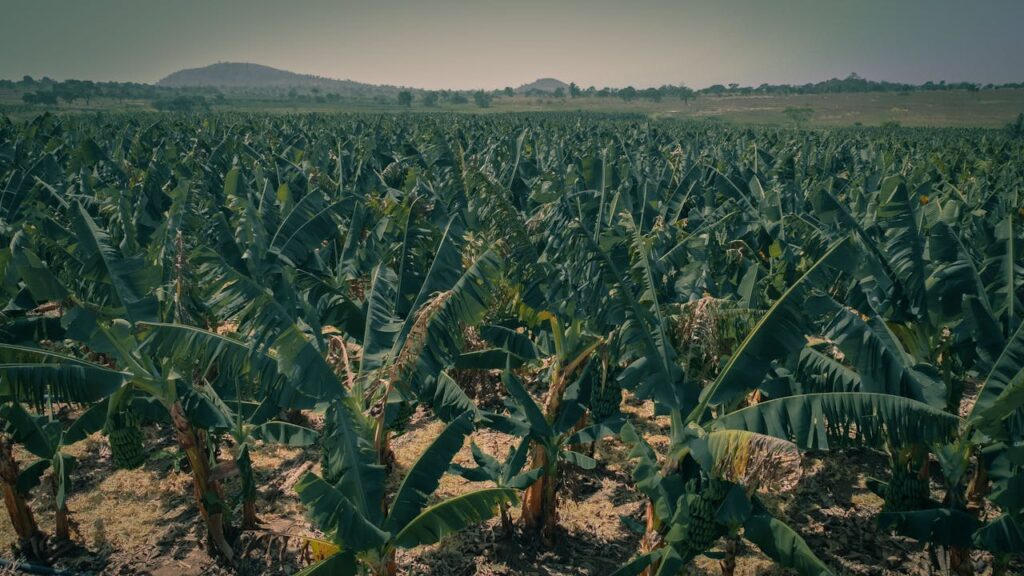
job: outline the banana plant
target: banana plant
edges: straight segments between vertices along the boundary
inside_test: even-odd
[[[356,458],[348,462],[340,480],[332,485],[313,473],[307,473],[295,487],[313,522],[340,549],[336,553],[300,572],[303,576],[368,573],[380,576],[393,576],[398,573],[394,555],[398,548],[406,549],[436,543],[443,537],[493,517],[502,506],[517,503],[516,490],[505,487],[484,488],[428,504],[453,458],[474,428],[474,413],[466,412],[454,418],[425,450],[405,475],[395,495],[389,501],[383,498],[383,467],[373,463],[374,451],[369,427],[357,425],[353,431],[359,436],[350,439],[360,447]]]
[[[252,466],[251,453],[254,449],[253,442],[257,441],[284,446],[305,448],[315,445],[319,438],[318,433],[313,429],[283,421],[269,421],[260,423],[258,419],[245,420],[241,412],[246,409],[239,405],[239,411],[226,413],[227,418],[235,424],[229,432],[234,443],[233,457],[239,471],[242,496],[242,529],[255,529],[261,523],[256,511],[257,481]],[[260,408],[256,405],[251,404],[247,407],[253,410],[252,414],[258,414]],[[222,404],[222,410],[228,407]]]
[[[502,375],[502,382],[511,398],[507,404],[511,413],[511,421],[532,444],[531,468],[540,471],[539,477],[524,488],[522,520],[525,528],[538,531],[545,545],[552,545],[556,537],[558,517],[558,485],[563,463],[574,465],[584,470],[593,470],[598,463],[593,458],[575,450],[578,446],[616,434],[621,421],[616,419],[581,428],[577,425],[586,413],[584,399],[589,397],[590,380],[585,373],[593,368],[592,362],[582,367],[577,375],[575,365],[570,363],[560,377],[572,381],[568,384],[556,382],[562,389],[552,387],[549,398],[558,390],[558,403],[549,401],[543,409],[525,389],[517,376],[507,366]],[[588,357],[585,351],[576,357],[582,362]],[[507,427],[507,421],[501,424]]]
[[[970,414],[964,419],[927,403],[887,392],[845,391],[798,394],[752,405],[715,418],[711,430],[741,430],[794,441],[802,449],[828,450],[853,444],[885,449],[927,445],[940,465],[945,493],[942,502],[928,501],[917,510],[882,512],[880,524],[945,551],[941,564],[956,572],[968,568],[969,550],[975,546],[1003,556],[1019,549],[1024,534],[1019,513],[1021,468],[1018,451],[1021,435],[1020,419],[1024,409],[1024,331],[1019,329],[993,364]],[[988,497],[1006,512],[987,522],[980,522],[969,510],[968,486],[977,482],[993,485]]]
[[[32,415],[16,402],[0,406],[0,415],[5,424],[4,433],[38,459],[26,467],[18,476],[15,491],[23,495],[40,484],[42,475],[49,469],[52,474],[52,485],[55,502],[55,537],[57,541],[70,541],[73,523],[67,505],[71,489],[71,477],[77,460],[63,450],[67,447],[82,440],[102,428],[106,420],[107,407],[106,402],[98,402],[84,412],[65,430],[62,422],[45,415]],[[16,526],[24,522],[15,522]]]
[[[534,483],[544,471],[538,468],[522,471],[526,464],[532,442],[532,438],[525,436],[516,447],[510,448],[504,460],[499,461],[494,457],[482,451],[475,442],[471,442],[471,451],[476,467],[471,468],[456,464],[451,465],[450,470],[471,482],[490,482],[499,487],[522,491]],[[514,529],[508,506],[503,504],[500,511],[503,530],[506,535],[511,535]]]
[[[221,318],[238,322],[237,333],[247,335],[246,342],[218,336],[207,331],[191,330],[187,335],[180,329],[164,326],[155,332],[170,348],[159,345],[161,357],[175,357],[174,351],[196,350],[196,343],[209,343],[207,356],[228,371],[249,370],[264,384],[261,389],[275,398],[267,407],[310,407],[317,402],[328,402],[323,444],[325,476],[332,479],[345,477],[347,462],[360,452],[354,437],[356,428],[370,426],[378,454],[373,461],[387,462],[386,410],[372,410],[396,389],[406,398],[420,400],[432,406],[436,413],[447,419],[473,406],[450,379],[440,378],[440,371],[458,357],[458,325],[471,322],[484,311],[489,285],[501,263],[494,253],[483,253],[462,275],[451,267],[452,258],[458,258],[454,235],[438,249],[447,283],[441,296],[430,295],[436,285],[426,286],[400,332],[391,318],[394,273],[384,266],[378,267],[369,298],[369,314],[359,372],[348,378],[328,364],[322,344],[323,334],[318,330],[309,338],[301,327],[319,325],[306,314],[297,315],[262,288],[259,283],[225,261],[220,255],[204,249],[198,255],[200,283],[212,308]],[[388,364],[387,348],[396,351]],[[180,337],[169,338],[175,331]]]
[[[275,358],[254,350],[253,346],[230,336],[179,324],[140,322],[137,326],[145,335],[142,345],[153,357],[163,358],[183,372],[204,375],[193,387],[218,414],[216,421],[229,423],[223,430],[233,441],[231,471],[239,473],[242,496],[242,529],[254,529],[260,523],[256,513],[256,486],[251,457],[254,441],[297,447],[310,447],[318,441],[318,433],[307,427],[274,419],[282,409],[281,395],[289,383],[280,375]],[[258,403],[247,398],[263,396]]]
[[[632,474],[635,484],[650,500],[648,522],[657,519],[659,540],[652,543],[650,532],[645,536],[644,547],[648,549],[615,572],[615,576],[647,574],[667,575],[679,573],[688,563],[701,554],[709,554],[716,541],[742,535],[757,545],[776,562],[805,576],[833,574],[829,569],[810,549],[797,532],[771,514],[757,496],[758,489],[776,491],[791,488],[800,480],[800,456],[796,445],[762,434],[733,430],[709,431],[694,425],[674,438],[669,452],[675,465],[664,467],[657,454],[632,425],[627,423],[622,429],[621,438],[631,449],[629,456],[637,462]],[[734,558],[727,555],[723,562],[723,572],[731,574],[735,567]]]
[[[41,531],[28,501],[27,490],[18,484],[22,474],[13,452],[15,442],[5,433],[0,433],[0,488],[3,494],[5,506],[18,540],[18,547],[28,556],[35,559],[44,559],[47,554],[45,534]]]
[[[102,427],[106,420],[107,398],[121,390],[131,375],[54,351],[37,347],[0,343],[0,403],[0,412],[3,416],[2,477],[8,512],[25,550],[39,559],[44,555],[44,541],[24,495],[39,483],[40,476],[48,469],[52,469],[54,494],[56,503],[55,537],[59,541],[70,540],[71,524],[67,507],[67,500],[75,459],[63,452],[64,447],[79,441]],[[88,407],[66,431],[61,422],[52,418],[55,403],[69,403]],[[21,472],[11,450],[15,442],[40,459]],[[8,322],[4,330],[6,338],[12,338],[19,331]],[[41,416],[29,413],[22,404],[30,405]]]
[[[1024,328],[1018,328],[986,377],[973,407],[962,423],[955,437],[945,442],[934,444],[932,450],[941,467],[945,493],[942,502],[931,502],[922,510],[881,514],[880,523],[901,533],[946,551],[945,565],[955,572],[970,568],[969,550],[975,547],[990,551],[999,557],[1019,551],[1024,543],[1024,516],[1020,505],[1024,500],[1024,487],[1020,484],[1024,470],[1019,457],[1020,443],[1024,437],[1020,424],[1024,415]],[[982,522],[969,508],[970,500],[978,495],[987,497],[1004,512],[992,520]]]
[[[632,233],[633,257],[639,261],[633,266],[646,273],[639,275],[642,298],[631,297],[636,289],[632,280],[624,275],[606,250],[595,244],[591,247],[604,262],[606,271],[636,321],[623,327],[632,331],[627,340],[635,343],[639,359],[622,374],[619,381],[639,395],[652,397],[671,417],[672,443],[671,452],[659,461],[653,451],[643,451],[648,459],[638,467],[645,475],[657,473],[661,477],[677,477],[685,465],[685,457],[707,451],[699,444],[720,416],[741,405],[747,394],[766,374],[775,360],[802,348],[804,340],[802,334],[809,324],[802,306],[815,285],[825,283],[855,262],[847,238],[835,243],[771,306],[734,352],[713,383],[700,391],[695,381],[686,379],[676,361],[676,355],[664,333],[664,324],[656,319],[660,307],[652,278],[650,256],[634,226],[626,226]],[[666,535],[674,531],[675,497],[669,500],[670,507],[651,496],[647,512],[647,528],[642,547],[650,563],[640,560],[637,566],[649,573],[681,566],[703,551],[680,552],[666,546]],[[703,471],[702,481],[692,474],[676,484],[683,485],[693,481],[691,497],[716,500],[720,495],[705,494],[713,485],[712,462],[704,458],[698,461]],[[783,541],[796,542],[797,537],[790,530],[769,531],[764,544],[767,550]],[[676,375],[638,384],[637,369],[652,370],[652,366],[663,366],[662,373]],[[771,456],[773,444],[766,441],[748,442],[747,449],[755,451],[759,448]],[[815,559],[806,564],[816,570],[823,565]],[[731,523],[742,524],[739,516]],[[685,522],[686,514],[675,522]],[[801,551],[807,548],[800,540]]]
[[[256,505],[257,493],[257,482],[252,463],[252,455],[256,441],[283,446],[305,448],[315,445],[319,439],[319,434],[313,429],[294,423],[271,419],[280,410],[274,395],[269,396],[261,403],[244,400],[236,375],[230,378],[218,377],[213,383],[205,382],[198,389],[220,413],[221,418],[231,424],[226,434],[232,439],[231,456],[233,465],[232,472],[238,472],[240,483],[242,511],[241,529],[256,529],[261,522],[257,515]],[[168,329],[180,329],[184,327],[167,325]]]
[[[192,469],[197,506],[207,525],[211,543],[229,561],[233,559],[230,524],[225,521],[220,483],[211,475],[211,459],[205,431],[199,430],[190,419],[205,411],[198,409],[206,405],[201,397],[189,393],[189,383],[173,370],[171,364],[149,355],[143,348],[133,323],[155,319],[158,309],[154,285],[160,275],[138,256],[126,257],[112,245],[111,236],[97,224],[90,213],[79,202],[68,206],[76,240],[75,248],[76,264],[88,271],[66,283],[61,281],[50,267],[36,256],[25,239],[16,237],[12,244],[15,267],[21,279],[37,300],[57,300],[67,304],[61,322],[66,330],[66,337],[96,353],[107,355],[124,375],[126,384],[111,395],[110,409],[119,409],[123,396],[139,391],[157,400],[169,414],[179,443],[188,456]],[[78,370],[83,361],[65,356],[56,360],[56,370]],[[80,281],[83,277],[94,281],[94,285],[82,288]],[[224,424],[216,419],[210,424]]]

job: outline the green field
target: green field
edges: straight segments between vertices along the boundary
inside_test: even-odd
[[[495,98],[489,108],[481,108],[472,103],[456,105],[443,103],[436,107],[425,107],[416,101],[410,109],[398,106],[397,102],[384,102],[348,100],[334,103],[233,96],[212,104],[212,111],[260,111],[280,113],[319,112],[341,112],[420,113],[571,112],[634,113],[652,117],[724,122],[733,124],[783,126],[794,124],[784,112],[790,108],[805,108],[813,111],[807,127],[876,126],[889,122],[912,127],[1003,127],[1024,111],[1024,89],[999,89],[973,92],[962,90],[935,91],[819,94],[779,96],[720,96],[702,95],[687,102],[668,98],[658,102],[639,100],[627,102],[615,97],[564,98],[516,96]],[[151,102],[139,100],[117,101],[99,98],[86,105],[82,100],[72,104],[63,103],[54,110],[76,112],[151,109]],[[24,105],[16,91],[0,91],[0,111],[22,120],[38,114],[43,108]]]
[[[180,114],[116,110],[0,119],[0,476],[7,515],[0,520],[2,554],[76,573],[182,575],[585,575],[774,574],[1021,574],[1024,557],[1024,135],[1008,129],[871,127],[804,130],[738,124],[775,122],[786,107],[814,107],[818,123],[883,123],[899,101],[902,125],[961,119],[961,105],[982,125],[1003,125],[1014,106],[968,93],[780,99],[703,98],[673,113],[672,102],[610,110],[633,113],[410,114],[221,112]],[[730,121],[679,122],[667,118],[730,117]]]

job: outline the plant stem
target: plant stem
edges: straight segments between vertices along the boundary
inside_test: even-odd
[[[194,483],[194,495],[199,509],[207,526],[209,538],[217,551],[229,562],[233,562],[234,554],[231,545],[228,543],[226,533],[230,526],[226,524],[222,508],[223,494],[220,483],[211,478],[211,474],[205,442],[201,442],[200,434],[188,420],[180,403],[175,401],[170,411],[180,447],[185,451],[191,465]]]
[[[34,559],[42,560],[46,558],[45,536],[39,529],[31,510],[23,494],[18,491],[17,484],[19,473],[18,465],[13,456],[13,444],[6,435],[0,434],[0,488],[3,492],[4,502],[23,551]]]

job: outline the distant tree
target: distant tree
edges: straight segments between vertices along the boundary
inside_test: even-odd
[[[78,90],[75,86],[68,85],[58,85],[53,92],[57,98],[64,101],[69,104],[73,103],[80,98],[80,94]]]
[[[695,97],[695,91],[684,84],[680,84],[677,90],[680,99],[687,102]]]
[[[581,90],[575,82],[571,82],[569,86],[569,94],[571,98],[578,98],[581,94]]]
[[[454,104],[465,104],[469,101],[465,94],[458,92],[453,92],[449,98],[450,102]]]
[[[783,113],[799,128],[803,127],[806,123],[813,116],[814,110],[810,108],[804,108],[790,107],[785,109]]]
[[[398,92],[397,98],[399,105],[407,107],[411,106],[413,99],[413,94],[409,90],[405,90]]]
[[[639,95],[644,98],[651,100],[655,102],[660,102],[662,96],[662,92],[660,89],[651,87],[653,88],[647,88],[639,92]]]
[[[559,87],[554,90],[553,95],[556,98],[561,99],[565,97],[565,92],[563,88]]]
[[[636,98],[637,94],[637,90],[632,86],[628,86],[623,88],[618,91],[618,95],[624,102],[629,102]]]
[[[481,108],[486,108],[490,107],[491,103],[491,97],[485,92],[481,90],[477,90],[473,95],[474,101],[477,106]]]
[[[434,107],[437,105],[439,97],[438,93],[434,91],[428,91],[423,94],[422,98],[422,102],[424,106],[429,107]]]
[[[505,96],[511,97],[515,95],[515,92],[513,88],[509,86],[506,86],[503,91]]]

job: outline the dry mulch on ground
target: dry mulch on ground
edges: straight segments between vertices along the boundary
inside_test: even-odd
[[[305,471],[319,472],[318,451],[263,445],[252,454],[260,488],[258,510],[264,529],[242,533],[236,547],[242,555],[235,568],[224,568],[208,556],[203,537],[204,527],[193,504],[191,478],[166,426],[148,426],[150,460],[138,470],[114,470],[105,438],[96,435],[70,449],[79,460],[69,508],[78,526],[78,544],[65,549],[55,565],[72,571],[102,574],[173,576],[236,574],[292,574],[304,565],[301,536],[317,535],[308,522],[292,486]],[[562,532],[554,549],[540,549],[536,539],[520,533],[505,534],[497,518],[428,547],[399,553],[398,564],[404,575],[532,575],[557,576],[609,574],[636,553],[640,535],[632,527],[643,523],[644,499],[632,486],[624,445],[612,439],[597,446],[598,469],[588,472],[570,469],[563,473],[560,508]],[[879,531],[873,521],[883,502],[866,488],[867,476],[885,478],[887,465],[884,455],[864,449],[835,453],[806,455],[803,480],[793,492],[764,498],[767,505],[799,531],[814,551],[842,575],[928,575],[928,555],[920,544]],[[397,461],[388,485],[394,488],[425,447],[435,438],[444,425],[421,410],[415,415],[406,432],[392,441]],[[653,416],[650,404],[628,400],[622,407],[657,450],[667,446],[668,421]],[[748,542],[741,549],[737,575],[785,574]],[[500,460],[514,443],[510,437],[483,429],[472,436],[477,445]],[[35,490],[32,505],[43,530],[52,531],[53,502],[44,486]],[[449,474],[443,480],[436,496],[445,497],[481,487]],[[700,558],[687,570],[693,574],[719,574],[718,560]],[[14,537],[6,518],[0,521],[0,548],[9,559]],[[974,556],[979,575],[990,571],[990,558],[980,553]],[[468,441],[454,461],[466,465],[473,465]],[[237,486],[228,482],[228,492],[237,492]]]

